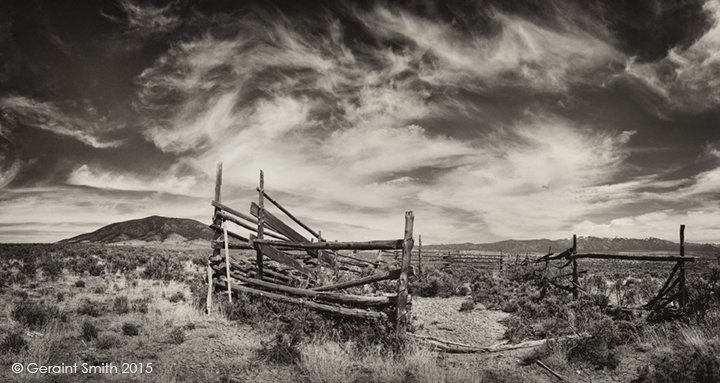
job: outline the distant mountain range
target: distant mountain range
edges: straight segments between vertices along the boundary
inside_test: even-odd
[[[212,239],[213,230],[203,223],[191,219],[151,216],[146,218],[115,223],[101,228],[91,233],[84,234],[60,241],[60,243],[106,243],[135,245],[156,244],[205,244]],[[572,247],[572,239],[551,240],[547,239],[537,239],[535,240],[507,240],[493,243],[477,244],[472,243],[429,245],[422,246],[426,250],[468,250],[513,253],[545,253],[549,251],[558,253]],[[638,239],[624,238],[602,238],[589,236],[577,238],[578,252],[617,252],[640,251],[679,252],[679,243],[655,238]],[[685,251],[704,252],[720,252],[720,245],[711,244],[685,243]]]
[[[93,232],[76,236],[59,242],[60,243],[122,243],[133,244],[156,243],[171,243],[176,244],[180,243],[199,242],[206,243],[212,239],[213,231],[206,225],[196,220],[180,218],[172,218],[157,216],[151,216],[146,218],[115,223],[103,227]]]
[[[535,240],[508,240],[486,244],[475,244],[471,243],[453,244],[431,245],[423,246],[423,249],[432,250],[454,250],[499,251],[510,253],[545,253],[549,251],[559,253],[572,247],[572,239],[551,240],[547,239],[539,239]],[[590,237],[577,237],[577,245],[579,253],[604,251],[613,252],[646,251],[665,251],[675,253],[679,252],[679,243],[655,238],[638,239],[626,238],[603,238],[588,236]],[[713,244],[686,243],[685,242],[685,251],[706,252],[720,252],[720,246]]]

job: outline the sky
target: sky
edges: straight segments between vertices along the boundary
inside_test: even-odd
[[[222,202],[245,213],[256,200],[260,169],[264,171],[266,192],[329,240],[402,239],[405,211],[414,211],[414,234],[428,244],[583,236],[678,239],[679,224],[685,224],[687,241],[720,243],[720,0],[360,1],[152,1],[120,0],[26,1],[0,0],[0,242],[53,242],[97,229],[110,223],[156,215],[211,221],[216,165],[223,162]]]

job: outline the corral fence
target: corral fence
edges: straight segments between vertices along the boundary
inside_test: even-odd
[[[663,310],[674,304],[678,309],[682,309],[687,301],[687,293],[685,269],[688,262],[695,262],[695,258],[686,256],[684,247],[685,225],[680,225],[680,235],[679,256],[640,255],[585,253],[578,253],[577,242],[577,237],[573,234],[573,247],[566,250],[557,255],[550,253],[534,261],[538,263],[545,262],[547,266],[550,261],[561,261],[565,262],[559,269],[571,267],[572,271],[558,276],[551,283],[555,286],[572,293],[574,299],[578,299],[579,294],[588,292],[579,284],[579,275],[585,272],[578,270],[578,260],[587,259],[653,262],[675,263],[669,276],[656,295],[640,308],[646,310]],[[557,282],[563,278],[569,278],[568,283]]]
[[[210,226],[214,231],[212,254],[208,259],[207,270],[208,285],[207,312],[212,312],[212,297],[215,290],[226,291],[230,302],[234,294],[241,293],[254,295],[273,300],[296,304],[309,308],[342,316],[361,318],[385,318],[394,321],[397,332],[405,332],[409,310],[408,279],[411,252],[413,247],[413,211],[405,212],[404,238],[361,242],[328,242],[319,231],[315,231],[296,217],[266,192],[264,182],[264,174],[261,169],[257,203],[252,201],[248,215],[223,204],[221,200],[222,174],[222,162],[217,167],[213,218]],[[397,292],[373,296],[340,293],[339,291],[387,280],[397,280]],[[347,251],[368,251],[393,252],[399,256],[394,262],[385,262],[381,256],[372,261],[346,254]],[[266,201],[282,212],[295,226],[304,229],[310,235],[309,239],[280,218],[265,208]],[[231,254],[230,250],[250,250],[255,252],[254,259]],[[368,276],[349,280],[338,281],[340,276],[354,273]],[[250,233],[246,236],[236,233],[239,228]],[[233,225],[233,231],[228,229],[229,224]]]

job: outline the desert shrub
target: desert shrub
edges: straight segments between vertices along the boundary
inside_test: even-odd
[[[15,331],[17,332],[12,332],[6,335],[0,343],[0,353],[6,353],[19,354],[23,350],[27,349],[28,345],[26,341],[22,335],[22,331]]]
[[[60,317],[60,311],[57,306],[50,306],[27,300],[19,302],[15,305],[11,312],[11,315],[13,319],[31,328],[36,329],[42,328],[46,324],[50,322],[54,318]]]
[[[137,336],[139,333],[139,328],[138,326],[134,324],[129,322],[125,322],[122,326],[122,331],[124,335],[131,336]]]
[[[39,266],[43,271],[44,275],[50,277],[53,281],[62,273],[63,267],[62,261],[54,257],[41,257],[39,260]]]
[[[77,280],[75,283],[75,287],[82,288],[83,288],[87,285],[86,284],[84,280]]]
[[[180,327],[178,327],[172,330],[170,334],[170,339],[172,343],[176,344],[180,344],[184,342],[185,341],[185,337],[183,329]]]
[[[130,312],[130,307],[127,296],[119,296],[114,299],[113,310],[113,311],[119,315],[128,314],[126,313]]]
[[[182,280],[182,273],[183,267],[181,262],[178,258],[165,254],[161,254],[153,257],[151,259],[145,266],[145,268],[141,275],[147,279],[166,280],[164,281],[175,280]]]
[[[114,335],[105,335],[97,338],[97,347],[100,349],[111,349],[119,347],[122,345],[122,341],[118,337]]]
[[[475,308],[475,304],[474,301],[470,300],[465,300],[467,301],[463,301],[459,309],[459,311],[463,312],[466,311],[471,311]]]
[[[574,341],[572,346],[568,349],[568,360],[588,363],[598,368],[602,368],[607,367],[614,370],[619,364],[620,360],[616,348],[620,343],[621,339],[618,334],[619,332],[618,328],[611,319],[607,318],[592,324],[590,331],[590,338],[582,339]]]
[[[97,338],[98,336],[98,330],[96,326],[91,322],[87,320],[85,321],[84,321],[81,327],[81,338],[87,341],[90,341]]]
[[[704,320],[709,312],[720,308],[720,265],[714,264],[704,269],[703,273],[696,278],[689,279],[687,285],[688,294],[686,304],[683,310],[686,315],[694,317],[699,322]]]
[[[148,312],[148,304],[150,303],[151,299],[152,298],[147,297],[146,298],[138,299],[133,301],[132,304],[132,310],[138,312],[145,314]]]
[[[197,266],[197,267],[202,268],[207,266],[207,259],[201,258],[197,258],[197,257],[192,259],[192,263]]]
[[[482,383],[512,383],[521,382],[534,383],[544,381],[537,377],[520,369],[495,368],[491,369],[483,370],[482,379]]]
[[[98,317],[102,315],[101,305],[100,302],[90,301],[89,299],[85,299],[82,303],[78,308],[76,312],[81,315],[87,315],[93,317]]]
[[[301,353],[299,347],[302,337],[299,331],[295,331],[287,333],[278,333],[272,341],[268,342],[261,341],[262,348],[258,351],[259,357],[266,362],[284,365],[294,364],[300,361]]]
[[[207,297],[207,283],[204,279],[199,277],[196,277],[186,283],[189,285],[190,291],[190,298],[191,306],[195,309],[199,311],[204,313],[206,311]]]
[[[185,299],[184,295],[182,291],[179,291],[167,298],[171,303],[176,303],[180,301],[185,301]]]
[[[640,377],[634,381],[642,383],[660,383],[683,382],[693,383],[710,382],[720,382],[720,345],[720,340],[715,339],[696,344],[681,343],[664,354],[656,355],[649,365],[640,371]]]

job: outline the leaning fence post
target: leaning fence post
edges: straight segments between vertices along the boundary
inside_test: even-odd
[[[258,216],[257,239],[263,240],[265,215],[264,208],[264,172],[260,170],[259,197],[258,208]],[[263,258],[262,245],[256,245],[256,261],[257,273],[256,277],[258,280],[262,280],[263,274]]]
[[[206,308],[207,314],[211,314],[212,308],[213,280],[212,277],[213,273],[209,257],[207,264],[208,282],[208,291],[206,301]],[[219,203],[221,200],[222,168],[222,162],[217,163],[215,193],[215,201]],[[222,223],[222,219],[220,215],[220,209],[216,207],[212,218],[214,226],[218,226]],[[221,235],[220,231],[215,230],[213,237],[213,242],[219,239]],[[213,246],[213,256],[220,256],[220,249]]]
[[[679,280],[680,278],[679,287],[680,291],[679,308],[682,310],[685,304],[687,295],[686,286],[686,280],[684,266],[684,262],[681,262],[679,269]],[[684,257],[685,253],[684,246],[684,237],[685,225],[681,223],[680,228],[680,256]]]
[[[421,234],[417,237],[419,238],[418,257],[418,277],[421,278],[422,274],[422,260],[421,256],[422,244]]]
[[[577,301],[579,294],[579,283],[577,265],[577,260],[573,258],[572,262],[573,272],[573,299]],[[573,234],[573,255],[577,254],[577,243],[576,236],[577,235]]]
[[[230,262],[229,243],[228,238],[227,225],[226,220],[223,219],[222,221],[225,246],[225,258],[226,268],[227,286],[227,290],[229,303],[232,303],[231,276],[230,271]]]
[[[396,323],[396,332],[403,333],[406,331],[408,319],[406,310],[408,279],[408,272],[410,265],[412,246],[413,248],[413,232],[414,216],[412,210],[405,213],[405,227],[401,265],[401,271],[399,279],[395,319]]]

